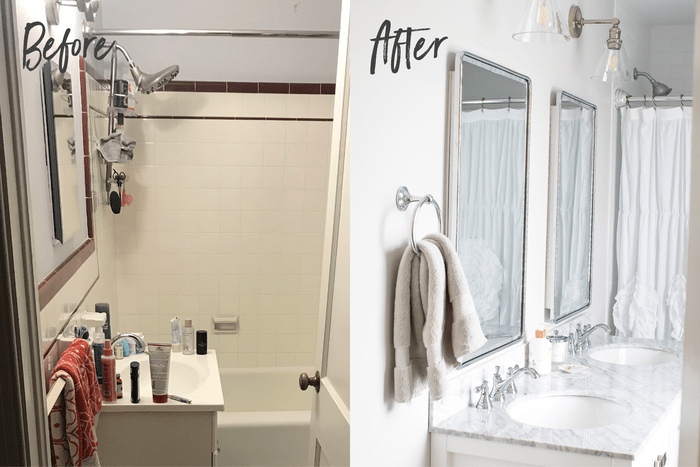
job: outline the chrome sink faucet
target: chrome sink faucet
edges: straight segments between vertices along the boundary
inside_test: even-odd
[[[604,329],[609,334],[611,334],[611,329],[605,324],[602,323],[592,327],[588,325],[581,331],[581,325],[579,324],[575,334],[571,333],[569,336],[569,353],[578,354],[580,355],[586,347],[587,348],[590,344],[589,335],[597,329],[600,328]]]
[[[493,387],[490,394],[490,399],[497,402],[504,400],[506,393],[512,392],[514,394],[518,391],[513,386],[511,389],[511,385],[518,376],[525,373],[529,374],[534,379],[538,379],[540,376],[538,372],[532,368],[524,367],[513,371],[513,369],[509,369],[509,375],[505,380],[498,382],[494,374],[494,377]]]
[[[146,344],[144,340],[138,335],[134,333],[122,333],[124,334],[119,334],[111,339],[112,345],[120,339],[127,337],[133,338],[136,342],[136,353],[144,353],[146,350]]]

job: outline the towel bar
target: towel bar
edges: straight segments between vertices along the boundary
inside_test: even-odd
[[[51,410],[57,403],[65,385],[65,380],[61,379],[57,379],[52,386],[49,391],[46,397],[47,413],[51,412]]]
[[[419,202],[414,211],[411,230],[411,234],[409,240],[411,246],[415,253],[420,257],[420,253],[417,247],[415,237],[415,228],[417,216],[421,208],[426,202],[432,204],[435,208],[438,219],[439,227],[439,232],[442,233],[442,217],[440,207],[431,194],[426,195],[421,198],[413,197],[405,186],[401,186],[397,191],[396,196],[396,202],[397,208],[401,211],[405,211],[410,203],[415,202]]]

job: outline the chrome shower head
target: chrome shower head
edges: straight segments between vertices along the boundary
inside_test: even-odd
[[[643,76],[647,78],[650,82],[652,86],[652,93],[654,97],[666,96],[671,93],[672,89],[668,86],[653,79],[649,74],[644,72],[639,72],[635,67],[634,72],[634,79],[637,80],[639,76]]]
[[[157,73],[151,74],[143,73],[133,61],[130,61],[129,64],[131,73],[136,83],[138,90],[145,94],[149,94],[152,92],[162,88],[176,76],[179,72],[179,65],[173,65]]]

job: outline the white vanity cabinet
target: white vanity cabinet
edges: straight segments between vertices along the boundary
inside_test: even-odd
[[[665,467],[678,467],[679,434],[680,426],[680,406],[681,398],[679,394],[665,416],[661,419],[640,450],[634,455],[634,459],[611,452],[602,452],[598,455],[584,454],[563,446],[558,449],[553,446],[547,448],[526,446],[499,441],[492,441],[461,436],[459,434],[431,433],[431,466],[487,467],[492,466],[504,467],[543,466],[559,467],[564,465],[594,467],[600,466],[621,467],[662,467],[654,462],[666,455]]]
[[[150,369],[147,355],[139,354],[116,361],[116,369],[123,379],[123,398],[114,403],[103,403],[97,424],[98,454],[102,466],[216,466],[217,413],[225,408],[215,350],[209,350],[206,355],[185,355],[176,352],[171,355],[168,392],[191,400],[190,404],[169,400],[165,403],[154,403],[152,399]],[[131,388],[129,366],[134,360],[140,363],[139,385],[140,401],[134,405],[130,400]]]

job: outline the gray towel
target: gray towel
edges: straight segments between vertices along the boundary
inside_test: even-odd
[[[416,244],[422,256],[417,257],[410,246],[405,250],[399,266],[395,299],[394,320],[394,341],[396,365],[394,370],[395,398],[398,402],[407,402],[429,388],[432,400],[440,400],[443,396],[447,373],[459,365],[458,357],[478,349],[486,343],[461,265],[451,242],[444,235],[432,234]]]
[[[130,162],[133,158],[133,150],[136,144],[134,140],[124,136],[120,131],[118,131],[106,137],[100,138],[98,145],[98,150],[100,154],[107,162],[119,163]]]

